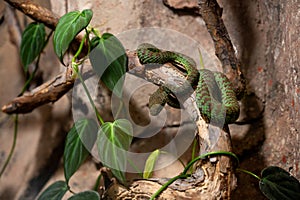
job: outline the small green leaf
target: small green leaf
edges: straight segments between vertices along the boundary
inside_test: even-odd
[[[64,171],[66,182],[68,183],[70,178],[76,171],[87,157],[93,146],[96,140],[97,136],[97,124],[94,120],[88,119],[81,119],[76,122],[69,132],[67,136],[66,141],[64,152]]]
[[[63,56],[69,47],[70,44],[77,34],[87,27],[90,22],[92,18],[93,14],[92,10],[88,9],[81,11],[73,11],[68,13],[61,17],[59,21],[55,30],[53,41],[54,47],[55,52],[59,58],[62,63],[63,60]]]
[[[259,185],[260,189],[267,198],[271,200],[299,200],[300,198],[300,184],[298,180],[292,176],[286,171],[279,167],[273,166],[265,168],[262,172],[262,178],[259,183]]]
[[[85,191],[74,195],[67,200],[100,200],[100,197],[98,193],[94,191]]]
[[[104,33],[99,41],[95,38],[93,44],[100,43],[91,52],[89,57],[93,68],[95,71],[101,78],[105,85],[119,97],[123,96],[122,95],[122,87],[124,80],[124,76],[122,76],[126,73],[127,63],[127,58],[125,50],[123,46],[119,40],[113,35],[109,33]]]
[[[38,198],[38,200],[60,200],[68,190],[68,186],[67,186],[66,182],[62,181],[58,181],[56,182],[55,182],[51,185],[44,191],[42,193]]]
[[[147,179],[151,177],[155,166],[155,164],[160,154],[160,150],[158,149],[156,150],[151,153],[146,161],[144,170],[143,177],[145,179]]]
[[[125,177],[124,172],[126,167],[127,159],[127,152],[130,146],[132,140],[133,134],[132,125],[128,120],[124,119],[119,119],[112,122],[107,122],[103,124],[100,128],[98,132],[97,144],[98,150],[98,154],[101,161],[105,166],[109,167],[116,178],[123,183],[125,182]]]
[[[37,56],[41,53],[45,45],[46,39],[45,25],[42,23],[33,22],[28,25],[22,34],[22,38],[20,50],[21,61],[24,67],[24,70],[27,71],[28,69],[28,65],[34,61]]]

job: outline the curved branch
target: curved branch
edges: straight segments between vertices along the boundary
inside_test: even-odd
[[[41,22],[43,23],[48,27],[52,29],[55,29],[57,22],[58,24],[59,17],[49,10],[39,5],[27,0],[5,0],[8,4],[24,13],[26,15],[33,19],[35,21]]]
[[[216,0],[198,0],[199,9],[199,13],[204,21],[209,32],[214,42],[216,55],[222,63],[224,72],[232,83],[235,88],[236,93],[238,97],[242,97],[245,90],[245,80],[241,71],[241,63],[237,58],[232,44],[229,35],[222,19],[222,8],[218,4]]]
[[[67,68],[63,73],[58,75],[54,78],[45,83],[31,91],[19,97],[17,97],[7,104],[2,107],[2,111],[8,114],[19,113],[27,113],[38,107],[47,103],[54,102],[58,100],[72,88],[74,84],[75,78],[72,77],[72,68]]]
[[[233,84],[236,93],[238,98],[241,99],[245,91],[246,84],[245,79],[241,71],[241,63],[237,58],[231,41],[229,35],[222,19],[222,8],[218,4],[216,0],[194,0],[188,2],[179,0],[178,1],[164,0],[165,5],[169,7],[174,10],[186,12],[193,15],[200,15],[204,21],[206,25],[207,29],[210,34],[215,46],[215,53],[221,62],[223,67],[223,71],[229,79]],[[199,2],[197,6],[197,1]]]

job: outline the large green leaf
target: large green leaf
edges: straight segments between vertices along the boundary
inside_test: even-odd
[[[88,9],[81,11],[73,11],[66,14],[61,17],[56,27],[53,40],[55,52],[60,59],[61,63],[63,60],[63,56],[67,50],[70,44],[77,34],[87,27],[90,22],[92,18],[93,14],[92,10]]]
[[[67,186],[66,182],[62,181],[58,181],[56,182],[55,182],[46,189],[38,198],[38,200],[60,200],[68,190],[68,186]]]
[[[113,35],[109,33],[104,33],[100,39],[93,38],[93,44],[99,44],[91,52],[89,57],[94,70],[101,78],[105,85],[119,97],[121,97],[122,91],[122,87],[124,79],[124,74],[126,73],[127,63],[127,58],[125,50],[123,46],[119,40]]]
[[[151,153],[146,161],[143,175],[143,178],[146,179],[150,178],[152,174],[157,160],[160,154],[160,150],[158,149],[156,150]]]
[[[271,200],[299,200],[300,198],[300,184],[298,180],[292,176],[286,171],[281,168],[274,166],[270,166],[272,167],[268,167],[262,171],[262,178],[259,183],[260,190],[261,190],[266,197]]]
[[[126,167],[127,159],[127,152],[130,146],[132,140],[133,134],[132,125],[128,120],[124,119],[119,119],[112,122],[107,122],[103,124],[100,128],[98,132],[97,144],[98,150],[98,154],[101,161],[104,165],[110,168],[112,172],[118,180],[124,183],[125,181],[125,177],[124,172]]]
[[[65,145],[64,154],[64,171],[66,182],[68,183],[70,178],[76,171],[87,157],[93,146],[96,140],[97,136],[97,124],[94,120],[90,119],[81,119],[76,122],[69,132],[67,136]]]
[[[46,39],[45,25],[42,23],[33,22],[28,25],[22,34],[22,38],[20,50],[21,61],[26,72],[28,69],[28,65],[34,61],[37,56],[41,53],[45,45]]]
[[[94,191],[83,191],[85,192],[81,192],[74,195],[67,200],[100,200],[100,197],[98,193]]]

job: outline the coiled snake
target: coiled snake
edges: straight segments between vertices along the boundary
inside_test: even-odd
[[[196,102],[202,116],[207,123],[213,123],[220,124],[218,123],[229,124],[235,122],[239,115],[240,108],[235,93],[229,80],[223,73],[215,72],[205,69],[197,70],[195,61],[191,58],[182,54],[170,51],[163,51],[148,43],[142,43],[137,50],[137,54],[139,59],[142,64],[147,64],[154,63],[163,64],[169,62],[175,65],[180,65],[184,67],[187,73],[185,82],[179,88],[169,84],[161,85],[158,90],[151,95],[149,101],[149,106],[151,115],[158,115],[166,103],[174,107],[179,108],[180,104],[177,97],[180,95],[186,96],[191,94],[191,88],[196,86]]]

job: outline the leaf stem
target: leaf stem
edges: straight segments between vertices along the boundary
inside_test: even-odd
[[[131,159],[127,159],[128,162],[131,167],[133,167],[133,168],[140,177],[143,178],[143,172],[141,172],[141,170],[133,163]]]
[[[200,68],[201,69],[205,69],[205,68],[202,55],[201,51],[198,47],[199,56]]]
[[[96,37],[100,38],[101,37],[101,33],[97,30],[93,28],[91,30]]]
[[[237,162],[239,165],[239,160],[237,156],[234,153],[226,151],[217,151],[215,152],[211,152],[204,154],[201,155],[197,157],[191,161],[190,161],[186,167],[183,172],[183,174],[186,174],[189,169],[195,162],[208,156],[219,155],[225,155],[233,157]]]
[[[122,110],[124,104],[122,99],[119,99],[120,101],[117,112],[116,113],[115,117],[117,120]]]
[[[239,168],[237,168],[236,171],[242,172],[250,175],[254,177],[259,180],[261,180],[261,178],[255,174],[247,170]]]
[[[82,85],[89,100],[96,114],[97,119],[99,120],[100,124],[101,125],[105,123],[98,110],[97,109],[91,96],[86,85],[80,72],[78,71],[78,66],[74,68],[77,68],[76,70],[75,70]]]
[[[18,127],[18,114],[15,115],[14,124],[14,130],[13,143],[9,154],[0,172],[0,179],[3,174],[11,159],[15,148],[17,139]]]
[[[104,124],[104,121],[101,116],[95,105],[93,100],[90,94],[81,74],[79,71],[78,67],[78,63],[76,63],[76,60],[79,55],[81,52],[83,48],[85,40],[86,40],[88,34],[85,34],[76,53],[72,59],[72,67],[76,73],[85,91],[86,95],[87,95],[90,102],[96,114],[96,116],[100,123],[100,125]]]
[[[34,71],[31,73],[29,77],[26,81],[22,89],[20,94],[17,96],[22,96],[29,86],[29,85],[33,79],[38,69],[39,65],[40,58],[41,54],[39,54],[36,64]]]
[[[192,156],[191,159],[193,160],[195,157],[196,151],[197,147],[196,149],[197,145],[197,139],[195,138],[193,142],[192,152]],[[190,171],[191,171],[191,174],[194,170],[192,167]]]
[[[99,185],[100,187],[100,183],[102,176],[102,174],[100,173],[96,180],[96,182],[93,188],[94,191],[98,191]]]
[[[77,58],[80,54],[83,48],[85,40],[86,40],[87,36],[87,35],[86,33],[81,41],[80,45],[77,51],[73,57],[72,59],[72,63],[76,63],[76,60]]]

